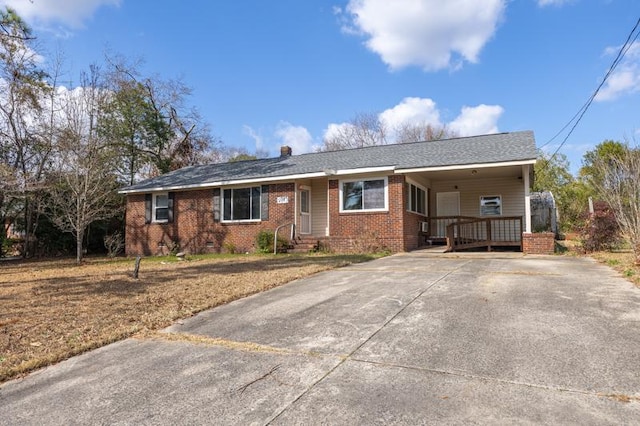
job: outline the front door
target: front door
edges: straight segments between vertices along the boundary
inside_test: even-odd
[[[455,217],[460,215],[460,201],[459,192],[440,192],[436,194],[436,217]],[[450,218],[452,219],[438,220],[436,222],[436,236],[440,238],[446,237],[446,226],[456,221],[456,219]]]
[[[301,188],[299,194],[300,192],[300,234],[311,234],[311,210],[310,206],[311,202],[310,197],[310,189],[306,188]]]
[[[459,192],[440,192],[436,194],[436,216],[440,217],[453,216],[460,216],[460,207]]]

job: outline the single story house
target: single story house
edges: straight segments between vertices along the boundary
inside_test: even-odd
[[[537,154],[533,132],[521,131],[433,141],[368,147],[338,151],[292,155],[291,148],[283,146],[280,157],[228,163],[190,166],[123,188],[120,192],[126,195],[126,254],[131,255],[152,255],[166,253],[175,247],[190,253],[230,251],[246,252],[255,250],[256,236],[262,230],[276,230],[299,243],[313,241],[339,253],[368,248],[385,248],[393,252],[409,251],[424,245],[446,241],[450,249],[504,245],[518,246],[525,251],[535,251],[536,245],[526,243],[531,236],[530,191]]]

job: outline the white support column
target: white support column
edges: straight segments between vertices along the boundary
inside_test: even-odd
[[[530,192],[530,165],[527,164],[522,166],[523,181],[524,185],[525,205],[525,233],[531,233],[531,215]]]

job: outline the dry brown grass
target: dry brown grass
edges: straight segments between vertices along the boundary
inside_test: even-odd
[[[148,332],[166,327],[176,320],[190,316],[197,312],[284,284],[298,278],[351,263],[369,260],[371,256],[337,256],[333,255],[283,256],[240,255],[194,259],[182,262],[153,259],[143,259],[138,280],[131,278],[134,260],[107,261],[103,259],[89,260],[77,267],[72,260],[24,261],[0,261],[0,382],[91,349],[143,332]]]
[[[629,249],[622,249],[610,251],[593,252],[585,254],[580,244],[579,237],[574,235],[566,240],[559,243],[566,255],[588,256],[598,261],[611,267],[618,272],[629,281],[640,287],[640,265],[636,264],[633,252]]]

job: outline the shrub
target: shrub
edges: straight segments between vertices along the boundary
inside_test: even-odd
[[[124,238],[121,232],[119,231],[109,235],[105,235],[104,239],[104,243],[106,250],[107,248],[107,253],[110,258],[114,258],[116,256],[121,253],[124,247]]]
[[[231,254],[235,254],[237,251],[236,245],[230,242],[224,242],[223,244],[224,250],[226,253]]]
[[[262,253],[269,253],[273,251],[274,245],[274,232],[267,230],[261,230],[256,237],[256,246],[258,251]],[[278,237],[278,250],[287,246],[288,242],[285,238],[280,235]]]
[[[613,210],[606,202],[599,201],[594,203],[594,213],[586,215],[586,218],[580,234],[583,249],[587,252],[610,250],[618,245],[621,241],[620,229]]]

